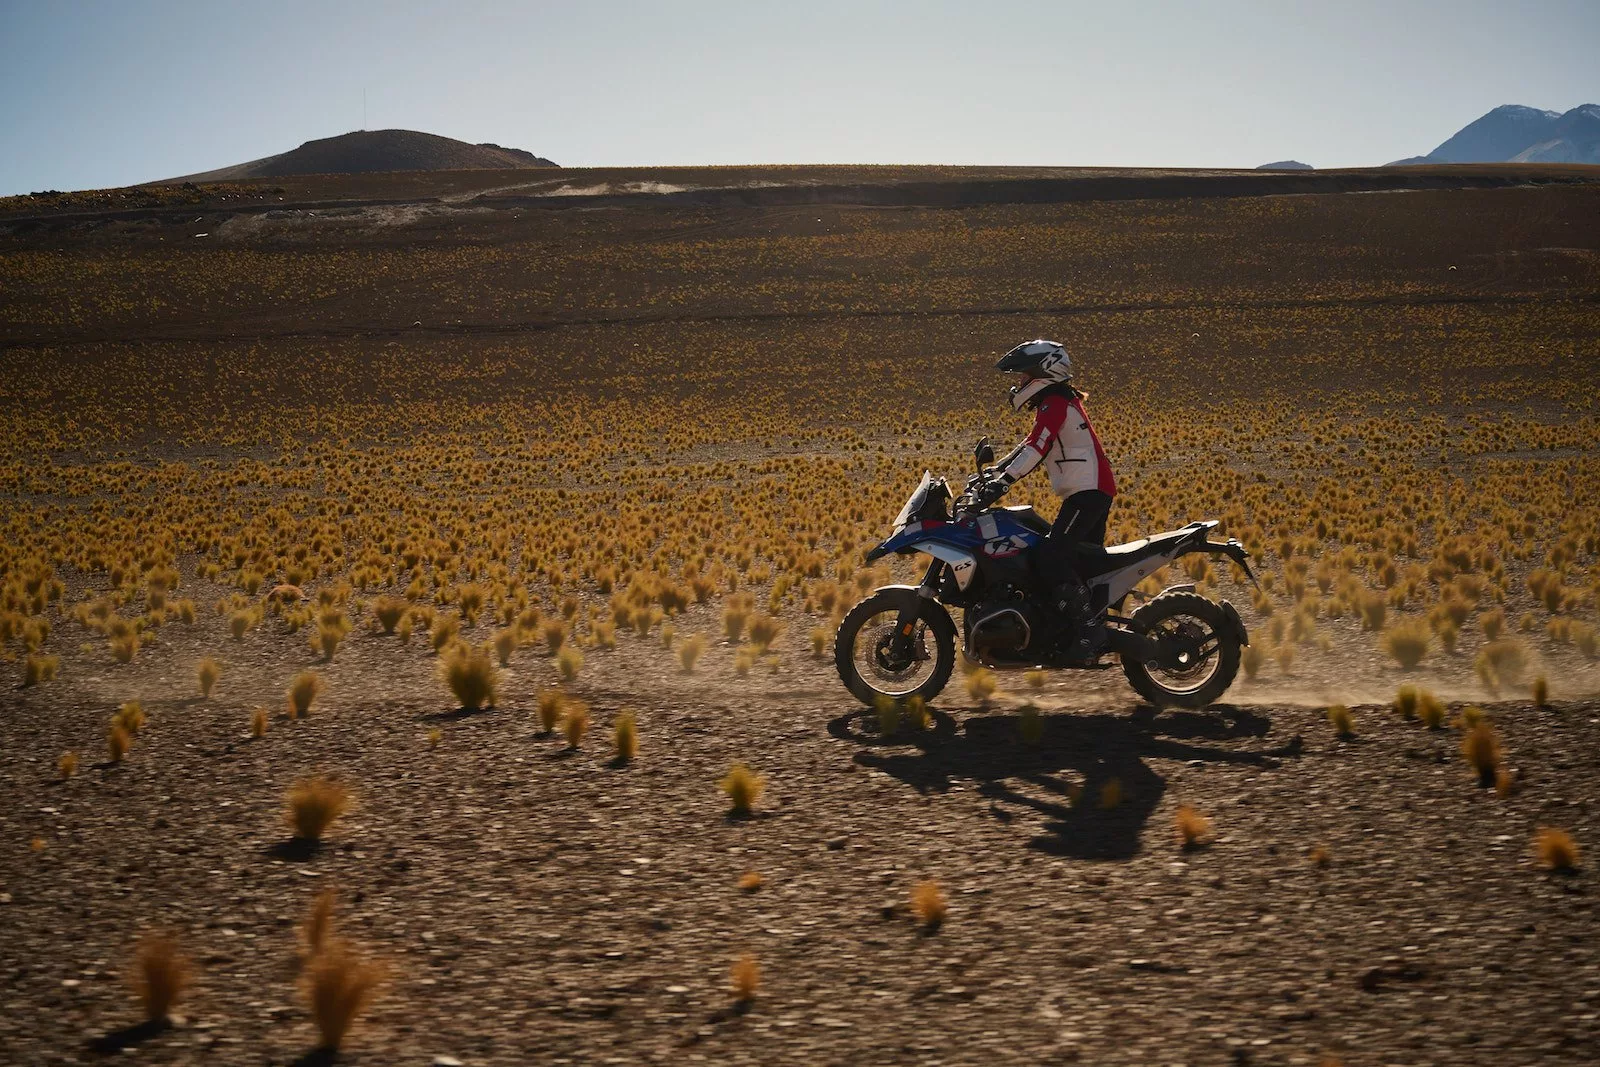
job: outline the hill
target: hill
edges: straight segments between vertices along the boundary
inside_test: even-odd
[[[1414,156],[1392,162],[1390,166],[1437,163],[1530,162],[1600,164],[1600,105],[1585,104],[1563,113],[1517,105],[1504,105],[1496,108],[1461,129],[1426,156]]]
[[[506,148],[493,143],[473,144],[432,134],[406,130],[360,131],[309,141],[288,152],[206,172],[174,178],[168,181],[229,181],[317,174],[359,174],[400,171],[435,171],[548,168],[558,167],[554,162],[520,149]]]

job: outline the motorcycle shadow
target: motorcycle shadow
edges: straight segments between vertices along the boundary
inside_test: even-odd
[[[855,753],[856,763],[886,772],[922,793],[946,792],[955,783],[975,783],[979,794],[991,800],[990,812],[1006,823],[1028,809],[1046,817],[1043,831],[1028,843],[1031,848],[1070,859],[1126,860],[1138,853],[1141,833],[1166,791],[1166,780],[1146,763],[1154,758],[1272,770],[1301,753],[1300,736],[1273,748],[1219,747],[1218,743],[1266,738],[1272,720],[1257,711],[1217,704],[1205,712],[1167,711],[1140,705],[1130,714],[1065,712],[1041,715],[1025,740],[1023,718],[1017,713],[992,713],[967,718],[959,725],[948,715],[936,712],[931,729],[881,737],[871,730],[876,716],[866,709],[841,716],[828,724],[832,736],[873,747]]]

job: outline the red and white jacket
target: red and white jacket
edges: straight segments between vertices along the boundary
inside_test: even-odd
[[[1084,490],[1098,490],[1114,498],[1116,491],[1111,465],[1083,407],[1082,397],[1075,392],[1052,392],[1039,402],[1035,410],[1035,423],[1028,437],[1001,462],[998,473],[1002,483],[1010,485],[1033,471],[1041,462],[1045,463],[1053,491],[1063,498]]]

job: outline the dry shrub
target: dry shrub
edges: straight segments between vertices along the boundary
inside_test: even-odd
[[[1046,683],[1047,677],[1047,672],[1040,670],[1031,670],[1024,673],[1023,677],[1027,685],[1033,689],[1042,689]]]
[[[566,626],[562,619],[554,618],[544,622],[539,630],[551,656],[557,655],[566,642],[567,634]]]
[[[1354,720],[1352,714],[1347,706],[1340,704],[1330,706],[1326,710],[1327,719],[1341,739],[1348,739],[1354,737]]]
[[[1579,865],[1580,855],[1575,841],[1568,832],[1554,827],[1541,827],[1537,832],[1534,842],[1534,852],[1538,863],[1547,870],[1564,873],[1575,871]]]
[[[151,1023],[159,1023],[167,1019],[191,982],[191,964],[180,951],[175,937],[167,934],[152,934],[142,939],[137,949],[133,980],[146,1020]]]
[[[581,700],[569,699],[563,702],[562,731],[569,748],[575,749],[579,748],[588,728],[589,720],[589,706]]]
[[[1485,719],[1479,721],[1464,733],[1461,746],[1462,755],[1477,774],[1480,786],[1487,787],[1493,785],[1501,757],[1498,735],[1491,723]]]
[[[1478,623],[1486,639],[1492,641],[1499,638],[1505,632],[1506,618],[1504,610],[1498,607],[1480,614]]]
[[[1175,824],[1180,845],[1183,849],[1192,849],[1202,846],[1210,836],[1212,825],[1212,821],[1187,803],[1179,806],[1175,813]]]
[[[461,618],[470,626],[475,626],[479,614],[482,610],[486,601],[486,592],[481,586],[473,585],[464,585],[459,590],[458,606]]]
[[[1296,650],[1294,645],[1287,642],[1278,646],[1275,652],[1275,658],[1280,668],[1285,674],[1289,673],[1296,657]]]
[[[409,605],[405,599],[389,596],[383,596],[378,598],[373,607],[374,615],[384,634],[393,634],[400,623],[406,617]]]
[[[58,760],[57,769],[58,777],[64,781],[74,776],[78,768],[79,762],[79,755],[74,751],[66,751]]]
[[[539,692],[537,699],[537,712],[541,731],[545,736],[552,735],[561,716],[562,707],[566,698],[559,690],[550,689]]]
[[[287,691],[289,718],[295,719],[308,714],[314,702],[323,690],[323,684],[321,678],[315,671],[306,670],[296,675]]]
[[[116,722],[109,727],[107,740],[109,761],[114,764],[120,763],[125,757],[132,743],[131,736],[125,728]]]
[[[751,871],[741,876],[737,883],[740,891],[748,893],[753,893],[764,885],[764,878],[759,872]]]
[[[1422,688],[1418,693],[1417,716],[1425,727],[1431,730],[1436,730],[1442,728],[1446,717],[1444,704],[1430,691]]]
[[[498,681],[498,671],[488,652],[458,646],[444,657],[439,668],[441,677],[462,708],[472,711],[494,706]]]
[[[735,653],[733,661],[734,670],[737,676],[746,677],[756,660],[756,652],[750,648],[740,648]]]
[[[969,697],[980,704],[985,704],[999,688],[994,673],[985,668],[979,667],[968,674],[965,681],[965,686]]]
[[[1331,851],[1326,845],[1318,844],[1312,848],[1308,854],[1308,859],[1313,866],[1319,869],[1327,869],[1331,864]]]
[[[582,667],[584,660],[582,653],[575,647],[568,645],[563,647],[557,655],[557,666],[563,680],[570,683],[576,679]]]
[[[1410,684],[1406,684],[1399,687],[1393,706],[1403,719],[1409,721],[1416,718],[1420,700],[1421,692],[1417,686]]]
[[[922,925],[929,930],[937,929],[945,920],[948,910],[948,904],[940,886],[934,881],[928,880],[920,883],[913,889],[910,901],[911,911]]]
[[[1488,643],[1480,650],[1475,665],[1479,677],[1492,692],[1502,685],[1515,686],[1520,684],[1527,665],[1527,653],[1522,643],[1512,638],[1502,638]]]
[[[146,715],[138,701],[129,701],[121,705],[112,720],[113,724],[120,726],[130,735],[135,735],[143,730],[147,723]]]
[[[1587,658],[1593,659],[1600,655],[1600,632],[1593,625],[1580,621],[1574,620],[1569,626],[1569,635],[1572,642]]]
[[[240,642],[255,622],[253,614],[249,609],[242,609],[230,613],[228,624],[229,632],[233,640]]]
[[[736,763],[718,785],[730,800],[732,814],[739,816],[748,816],[764,790],[765,783],[763,778],[755,773],[745,763]]]
[[[825,655],[827,646],[831,635],[827,628],[819,626],[810,630],[810,639],[813,658],[822,659]]]
[[[1044,731],[1044,719],[1038,708],[1031,703],[1020,709],[1018,720],[1018,729],[1021,739],[1028,744],[1038,744],[1042,739]]]
[[[785,627],[783,621],[771,616],[766,616],[752,620],[749,628],[751,644],[759,651],[764,651],[772,645],[782,633]]]
[[[1267,650],[1259,644],[1253,644],[1245,647],[1241,656],[1241,663],[1247,679],[1255,679],[1267,658]]]
[[[1549,684],[1546,676],[1540,675],[1536,677],[1532,685],[1531,693],[1532,699],[1536,707],[1542,709],[1548,705],[1549,699]]]
[[[1404,669],[1414,669],[1426,656],[1431,638],[1428,626],[1423,622],[1411,621],[1397,624],[1386,632],[1380,640],[1383,649]]]
[[[679,643],[677,654],[680,665],[685,672],[692,672],[695,668],[696,663],[704,651],[707,644],[706,638],[700,634],[692,634]]]
[[[252,711],[250,722],[250,730],[252,737],[259,739],[267,733],[269,725],[269,717],[265,708],[257,707]]]
[[[209,699],[212,691],[221,674],[222,668],[220,662],[213,658],[208,657],[200,661],[197,667],[197,676],[201,692],[202,698]]]
[[[286,819],[296,838],[306,841],[319,841],[331,824],[348,811],[351,797],[347,788],[337,780],[318,775],[298,781],[288,792]]]
[[[1110,810],[1120,806],[1123,796],[1123,788],[1120,778],[1114,777],[1105,782],[1099,791],[1098,802],[1099,807],[1104,810]]]
[[[751,612],[749,605],[741,601],[735,601],[725,606],[723,614],[723,623],[725,636],[730,643],[736,644],[741,640]]]
[[[56,676],[59,668],[59,657],[52,655],[30,654],[25,659],[23,686],[32,686],[53,680]]]
[[[307,956],[313,956],[322,951],[331,941],[334,927],[334,906],[336,902],[336,892],[333,886],[327,886],[320,891],[314,899],[301,930]]]
[[[877,718],[879,735],[886,737],[893,736],[899,731],[901,720],[901,704],[888,694],[880,694],[874,698],[874,707]]]
[[[616,758],[619,763],[627,763],[636,758],[638,750],[638,734],[636,718],[632,711],[621,711],[614,722],[614,743]]]
[[[496,657],[500,666],[505,667],[509,666],[510,658],[520,644],[520,635],[515,627],[508,627],[499,631],[494,638],[493,645]]]
[[[746,953],[737,958],[731,968],[730,975],[732,990],[736,1000],[741,1003],[747,1003],[753,999],[758,989],[761,975],[759,966],[753,955]]]
[[[382,968],[361,958],[343,941],[332,941],[311,961],[305,973],[305,986],[310,1009],[321,1039],[322,1049],[338,1050],[355,1021],[376,993],[383,977]]]
[[[440,653],[457,638],[460,630],[460,621],[455,618],[435,619],[430,629],[429,639],[431,647],[436,654]]]

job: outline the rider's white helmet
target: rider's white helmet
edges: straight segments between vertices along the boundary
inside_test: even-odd
[[[1029,404],[1037,394],[1052,386],[1068,382],[1073,377],[1070,357],[1063,346],[1053,341],[1038,339],[1018,345],[1007,352],[996,365],[996,369],[1006,372],[1031,373],[1033,379],[1010,389],[1010,399],[1014,409],[1020,410]]]

